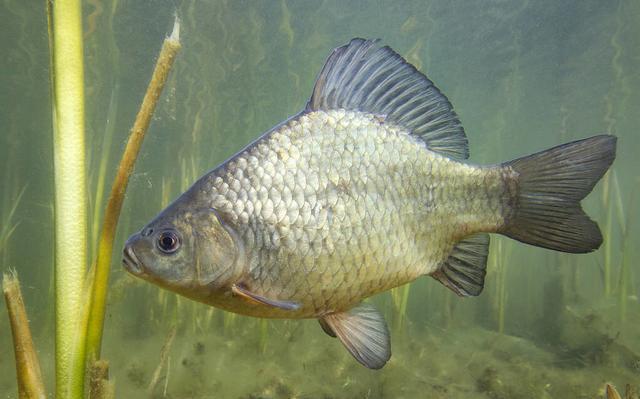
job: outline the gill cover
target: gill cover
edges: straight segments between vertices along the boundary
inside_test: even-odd
[[[201,211],[198,215],[194,215],[194,221],[196,225],[193,229],[195,247],[195,257],[194,261],[195,273],[194,279],[197,285],[218,288],[227,285],[241,274],[244,263],[245,255],[244,247],[240,238],[234,229],[226,223],[217,210],[212,208]]]

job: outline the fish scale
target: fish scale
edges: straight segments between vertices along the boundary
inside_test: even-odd
[[[322,314],[347,309],[363,298],[405,283],[436,268],[451,250],[456,224],[438,220],[437,215],[451,216],[452,211],[431,209],[427,205],[429,197],[436,198],[456,212],[469,205],[468,194],[455,187],[459,174],[476,179],[477,168],[451,162],[446,158],[426,150],[423,144],[398,127],[382,123],[372,114],[339,110],[312,112],[294,119],[271,133],[262,143],[247,150],[216,171],[207,190],[213,206],[227,214],[245,243],[251,272],[246,284],[262,295],[299,302],[303,305],[295,312],[256,307],[249,304],[243,312],[264,317],[317,317]],[[496,198],[493,214],[482,213],[496,224],[500,217],[500,198]],[[489,193],[475,203],[490,210]],[[430,235],[442,238],[424,243],[415,238]],[[283,192],[290,192],[292,199],[288,207],[282,202]],[[308,289],[294,290],[291,285],[298,280]],[[429,184],[447,179],[454,183],[447,185]],[[287,178],[278,179],[282,170]],[[248,202],[238,207],[240,199]],[[354,224],[368,227],[354,229]],[[499,183],[500,175],[492,173]],[[429,223],[428,216],[437,217]]]
[[[578,254],[595,250],[603,242],[598,226],[583,212],[580,203],[615,160],[616,137],[604,135],[569,143],[498,165],[478,166],[465,162],[469,154],[466,135],[448,99],[428,79],[388,47],[378,47],[375,41],[355,39],[332,52],[317,78],[312,95],[303,111],[265,134],[199,180],[138,233],[128,239],[123,254],[123,264],[133,274],[188,297],[230,311],[258,317],[317,318],[326,334],[338,338],[355,359],[371,369],[382,368],[391,356],[389,332],[381,313],[362,301],[369,296],[409,282],[422,275],[429,275],[460,296],[478,296],[484,288],[490,233],[498,233],[536,246]]]

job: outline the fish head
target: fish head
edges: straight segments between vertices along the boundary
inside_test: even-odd
[[[139,232],[132,235],[126,242],[123,252],[123,265],[131,274],[167,289],[197,300],[208,302],[211,296],[228,288],[242,272],[244,264],[244,251],[242,243],[235,231],[224,219],[217,210],[209,207],[195,207],[183,204],[178,201],[166,209]]]

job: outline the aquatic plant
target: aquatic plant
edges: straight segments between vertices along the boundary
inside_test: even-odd
[[[223,315],[223,331],[225,335],[229,335],[237,320],[237,314],[232,312],[224,312]]]
[[[16,369],[19,397],[27,399],[44,399],[46,396],[36,351],[34,347],[31,333],[18,278],[16,272],[14,271],[3,275],[2,288],[11,326],[15,353]]]
[[[269,325],[269,321],[266,319],[259,319],[260,339],[259,341],[260,353],[264,355],[266,352],[267,345],[268,339]]]
[[[115,396],[115,385],[113,381],[109,381],[109,366],[107,361],[103,360],[98,360],[93,362],[88,372],[89,374],[89,399],[113,399]]]
[[[618,302],[620,322],[626,322],[628,297],[630,292],[634,292],[633,281],[633,272],[631,268],[631,249],[632,251],[630,228],[630,221],[634,220],[637,213],[637,206],[633,206],[637,203],[637,195],[640,188],[640,179],[633,186],[629,195],[626,208],[623,204],[622,196],[620,186],[616,174],[612,172],[615,197],[615,201],[618,218],[618,224],[620,228],[620,236],[619,240],[620,248],[620,262],[618,282]]]
[[[612,384],[608,383],[605,386],[605,392],[604,399],[638,399],[639,395],[634,387],[630,384],[626,384],[624,393],[624,397],[622,397],[616,388]]]
[[[89,278],[92,283],[91,305],[87,330],[88,337],[87,348],[89,356],[96,360],[100,358],[102,335],[106,303],[106,298],[113,246],[117,224],[123,201],[126,188],[141,145],[157,103],[176,55],[180,48],[179,35],[179,24],[177,18],[172,34],[165,40],[158,59],[148,88],[133,126],[114,181],[105,213],[93,275]]]
[[[95,187],[95,193],[93,199],[93,213],[91,229],[91,237],[92,255],[95,256],[97,250],[99,229],[100,225],[98,221],[101,220],[102,205],[106,183],[106,176],[108,164],[115,128],[115,123],[117,112],[119,88],[117,83],[112,90],[104,132],[102,136],[102,153],[100,158]]]
[[[618,315],[621,322],[626,321],[628,297],[630,292],[633,292],[633,274],[630,264],[633,248],[630,244],[631,238],[629,222],[634,220],[637,210],[635,205],[640,184],[636,183],[630,186],[630,192],[627,197],[626,206],[616,171],[612,170],[606,176],[602,192],[601,203],[606,212],[604,236],[610,239],[605,241],[604,245],[603,265],[602,269],[604,282],[604,294],[606,298],[617,293],[618,307]],[[613,246],[618,245],[617,258],[612,257]],[[618,236],[614,235],[614,224],[618,229]],[[614,280],[614,274],[617,269],[617,279]],[[612,239],[617,236],[617,240]]]
[[[620,42],[624,27],[623,18],[625,14],[623,7],[624,2],[619,0],[615,15],[615,27],[608,42],[612,50],[611,67],[612,82],[608,92],[604,97],[605,113],[603,120],[606,126],[606,131],[612,134],[616,133],[619,117],[618,113],[626,111],[626,103],[630,94],[630,85],[624,71],[621,61],[623,54],[623,47]],[[611,190],[611,180],[614,170],[605,175],[601,200],[602,205],[606,213],[606,221],[604,235],[609,238],[612,234],[613,222],[611,201],[614,194]],[[604,296],[611,296],[614,292],[614,264],[612,258],[612,240],[604,240]],[[622,262],[620,267],[624,267]]]
[[[56,265],[55,280],[56,350],[56,396],[62,398],[82,397],[84,389],[85,351],[86,334],[83,307],[86,299],[85,282],[87,259],[86,191],[84,119],[84,80],[82,26],[81,18],[82,12],[79,0],[61,0],[51,4],[47,2],[52,63],[51,67],[54,147],[55,209],[55,261]]]
[[[492,251],[493,256],[490,251],[490,261],[493,266],[494,271],[496,275],[495,280],[495,292],[494,296],[495,304],[495,308],[497,312],[497,329],[500,333],[504,333],[505,329],[507,294],[507,268],[508,260],[504,251],[505,241],[501,238],[499,238],[494,240]]]
[[[168,381],[169,377],[170,365],[169,353],[176,335],[177,330],[176,325],[172,326],[167,335],[164,343],[160,352],[160,359],[158,364],[153,374],[151,381],[147,387],[147,393],[151,396],[156,388],[160,380],[161,376],[162,370],[166,368],[165,381]],[[165,394],[166,392],[166,384],[165,386]]]
[[[53,124],[55,195],[55,299],[56,333],[55,344],[56,397],[79,398],[84,397],[86,354],[90,356],[91,395],[97,399],[113,396],[113,387],[108,381],[108,365],[104,362],[99,362],[108,276],[115,231],[127,183],[156,104],[179,48],[179,24],[176,18],[172,35],[166,39],[140,110],[133,127],[114,183],[105,214],[98,255],[89,278],[89,285],[85,284],[87,260],[87,191],[85,165],[84,109],[84,79],[81,7],[79,0],[62,0],[47,4],[51,69],[52,116]],[[5,292],[11,316],[21,397],[44,397],[38,362],[26,322],[26,316],[15,278],[5,277]],[[15,228],[9,228],[2,236],[8,236]]]
[[[610,191],[610,176],[612,171],[606,173],[603,179],[602,187],[601,204],[606,214],[604,224],[603,235],[610,238],[613,228],[613,222],[612,209],[609,205],[611,196]],[[612,254],[611,256],[612,248],[612,244],[610,240],[605,240],[603,244],[603,277],[604,295],[609,296],[612,291]]]

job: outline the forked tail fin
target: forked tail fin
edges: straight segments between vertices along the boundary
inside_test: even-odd
[[[513,206],[499,232],[522,242],[545,248],[572,253],[586,253],[596,249],[602,244],[602,237],[598,225],[587,216],[581,207],[580,202],[593,188],[610,166],[615,158],[617,137],[610,135],[600,135],[562,145],[506,163],[503,167],[510,168],[515,180]]]

